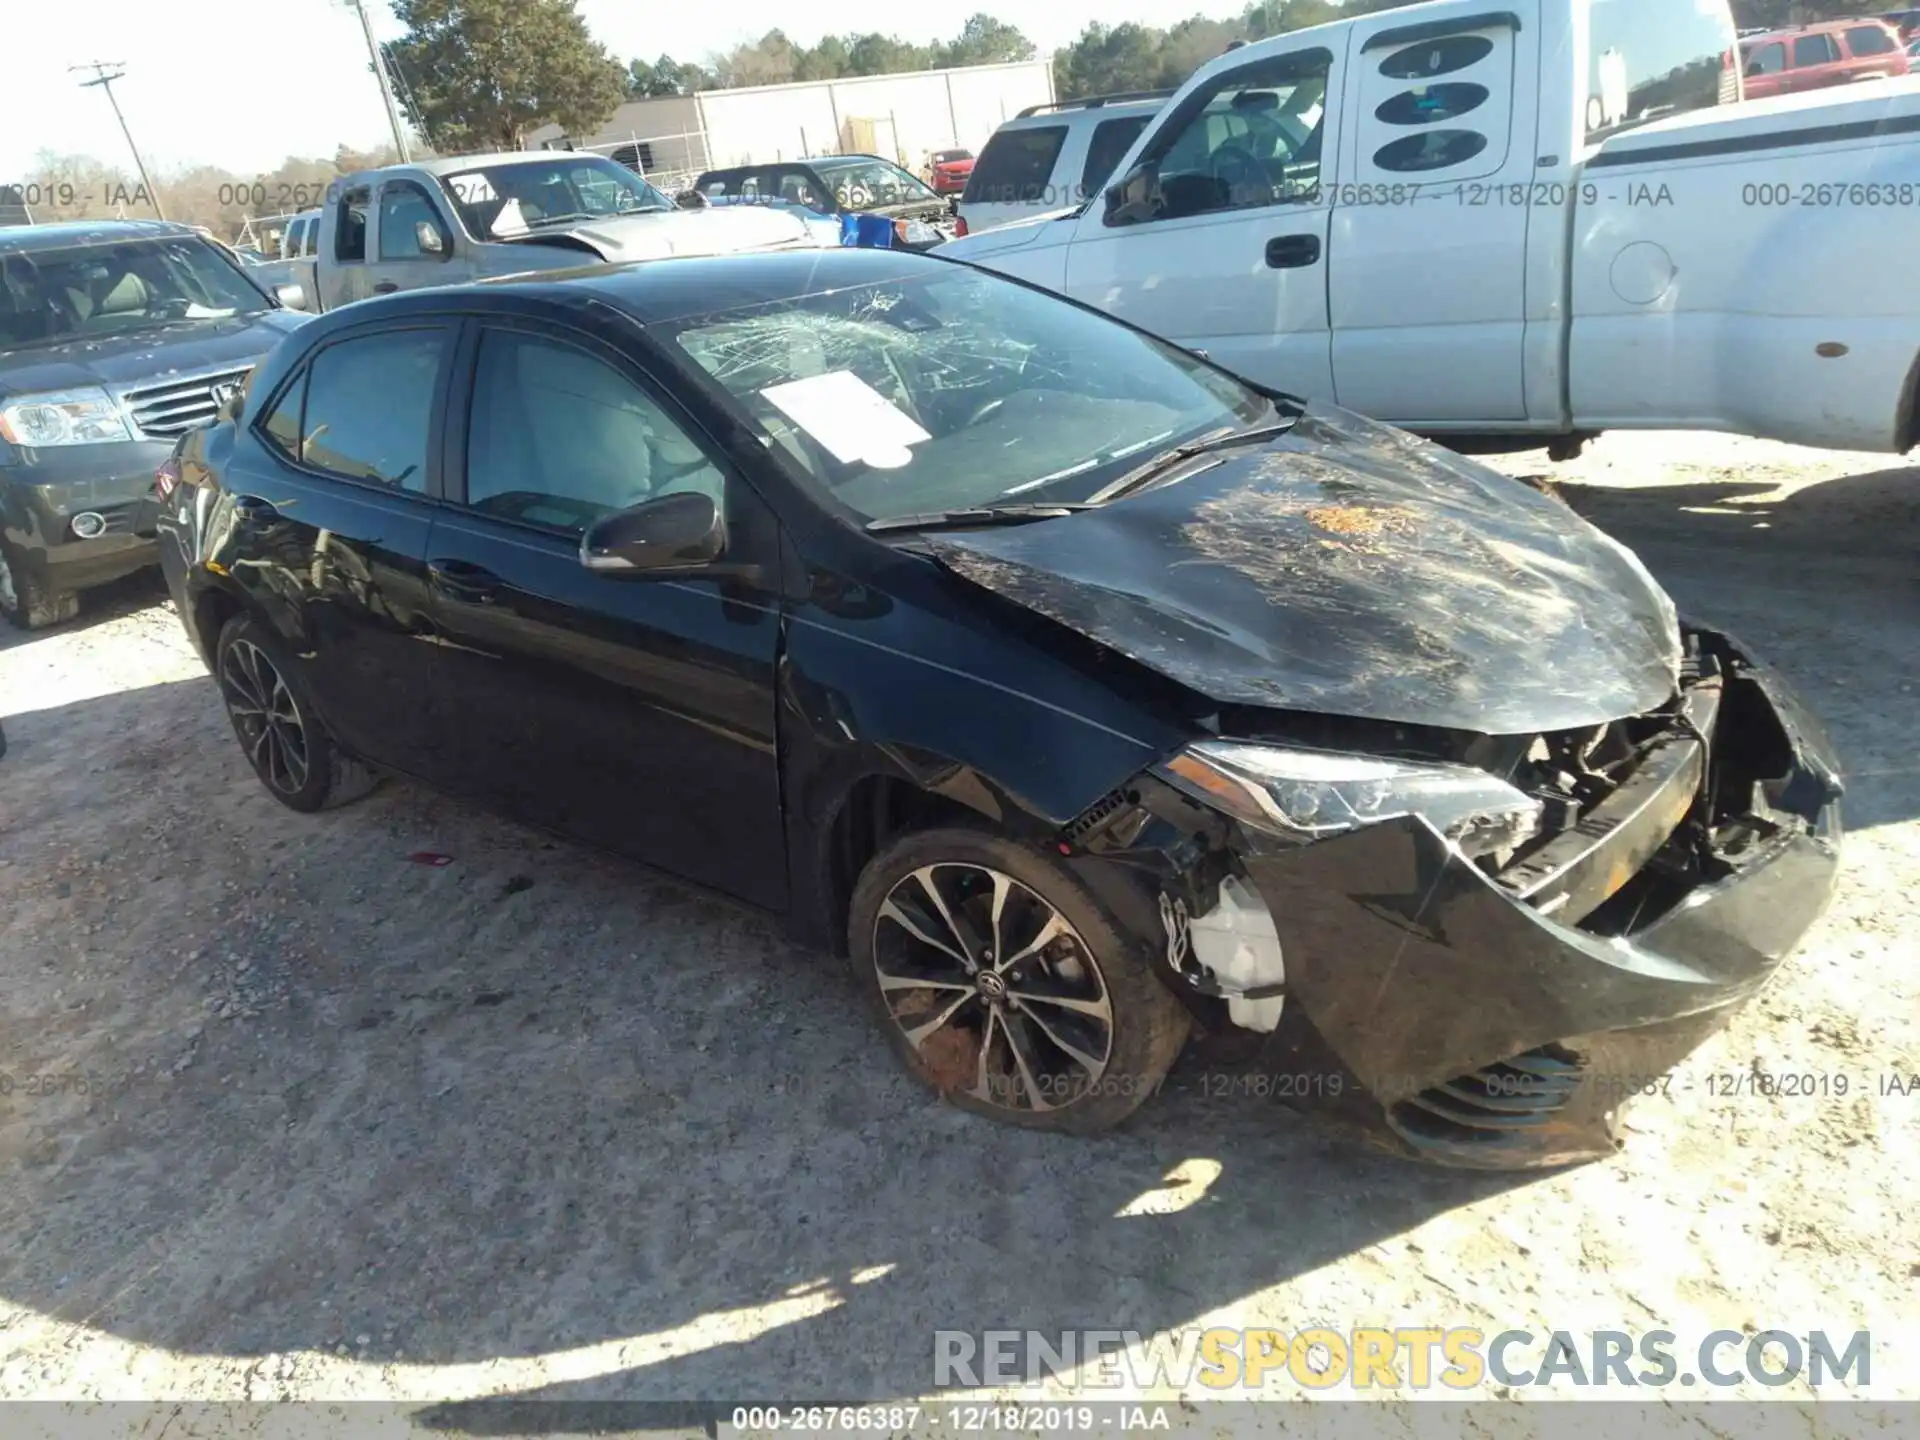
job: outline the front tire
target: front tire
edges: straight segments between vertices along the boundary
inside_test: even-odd
[[[893,842],[868,864],[856,885],[849,916],[849,947],[855,974],[897,1056],[911,1074],[956,1106],[1009,1124],[1093,1134],[1119,1124],[1157,1090],[1190,1032],[1188,1014],[1155,975],[1149,942],[1122,929],[1087,886],[1056,858],[983,829],[952,827],[910,833]]]
[[[37,630],[72,619],[79,613],[79,598],[76,592],[55,590],[33,576],[12,547],[0,542],[0,610],[10,623],[23,630]]]
[[[214,671],[232,726],[251,767],[273,797],[297,812],[309,813],[361,796],[373,788],[375,778],[363,766],[338,751],[302,683],[293,672],[277,639],[249,614],[231,616],[221,630],[216,647]]]

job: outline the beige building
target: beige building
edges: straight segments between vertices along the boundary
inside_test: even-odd
[[[932,151],[960,146],[978,153],[995,128],[1025,108],[1055,100],[1051,61],[1040,60],[952,69],[711,91],[628,102],[592,136],[568,136],[556,125],[531,132],[527,147],[591,149],[635,165],[658,183],[672,185],[707,169],[843,153],[875,153],[918,171]]]

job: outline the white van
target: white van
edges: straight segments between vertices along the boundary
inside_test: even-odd
[[[1147,124],[1174,91],[1168,90],[1089,97],[1027,108],[996,130],[979,156],[958,205],[957,234],[964,235],[1080,205],[1098,195],[1120,159],[1124,157]]]

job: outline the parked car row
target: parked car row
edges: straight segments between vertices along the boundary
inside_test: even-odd
[[[951,201],[941,192],[894,163],[879,156],[859,154],[816,157],[798,161],[711,169],[697,176],[691,191],[704,199],[748,203],[779,202],[815,215],[889,222],[899,247],[924,250],[945,242],[953,234]]]

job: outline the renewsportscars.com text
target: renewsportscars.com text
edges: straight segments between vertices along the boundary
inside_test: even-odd
[[[1803,1379],[1811,1388],[1838,1383],[1864,1387],[1871,1383],[1871,1332],[1712,1331],[1690,1344],[1670,1330],[1575,1332],[1426,1327],[1360,1327],[1345,1331],[1316,1327],[1299,1330],[1210,1328],[1149,1335],[1120,1330],[934,1332],[934,1385],[944,1387],[1037,1385],[1050,1382],[1076,1390],[1178,1388],[1233,1392],[1300,1387],[1311,1390],[1472,1390],[1487,1382],[1510,1387],[1728,1388],[1753,1383],[1774,1389]]]

